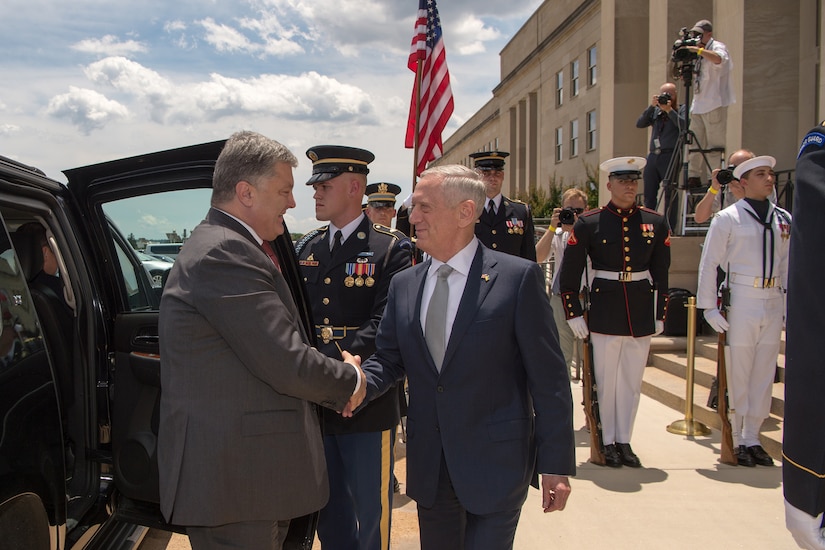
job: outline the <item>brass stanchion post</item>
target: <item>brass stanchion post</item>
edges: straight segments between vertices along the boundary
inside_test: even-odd
[[[694,383],[695,352],[696,318],[696,297],[688,297],[687,310],[687,350],[685,416],[683,420],[674,421],[666,428],[670,433],[693,436],[698,435],[707,436],[712,432],[706,425],[693,419]]]

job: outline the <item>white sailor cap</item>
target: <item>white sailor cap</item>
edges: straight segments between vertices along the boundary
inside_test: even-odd
[[[600,164],[600,169],[608,173],[609,176],[634,175],[641,179],[642,171],[646,164],[646,160],[641,157],[627,156],[629,157],[619,157],[607,160]]]
[[[747,160],[738,165],[734,170],[734,176],[736,179],[740,179],[742,175],[751,170],[760,167],[767,167],[772,168],[776,165],[776,160],[774,157],[765,155],[766,156],[758,156]]]

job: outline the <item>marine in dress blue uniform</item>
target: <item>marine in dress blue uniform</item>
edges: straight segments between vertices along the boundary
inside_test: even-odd
[[[367,359],[375,350],[375,338],[386,302],[389,283],[393,275],[411,265],[411,243],[405,235],[385,226],[372,223],[360,210],[369,164],[375,157],[368,151],[344,146],[319,146],[308,149],[307,155],[313,162],[313,174],[308,183],[316,188],[316,216],[331,223],[309,233],[297,243],[296,250],[308,292],[320,351],[332,357],[340,357],[340,348]],[[319,518],[318,535],[325,550],[332,549],[386,550],[389,546],[390,517],[392,506],[392,435],[399,421],[399,405],[396,392],[389,392],[351,419],[335,414],[323,414],[324,442],[330,481],[330,499]],[[342,230],[341,242],[333,252],[335,232]]]
[[[487,188],[487,199],[482,213],[475,226],[475,234],[483,244],[489,248],[534,261],[536,261],[536,256],[533,221],[529,206],[525,203],[503,196],[501,190],[504,177],[505,159],[510,153],[501,151],[491,151],[470,154],[476,169],[480,171]],[[489,206],[492,200],[493,206]]]
[[[638,157],[621,157],[602,162],[601,169],[609,174],[608,187],[612,199],[607,205],[580,215],[569,238],[560,274],[560,290],[567,320],[577,337],[583,338],[589,335],[593,346],[593,363],[598,390],[606,463],[612,467],[627,466],[638,467],[642,464],[630,447],[630,441],[640,398],[641,385],[652,335],[660,333],[664,326],[670,257],[670,234],[665,218],[657,212],[635,205],[635,198],[645,159]],[[583,310],[579,298],[582,276],[588,255],[592,263],[589,320],[589,329],[582,316]]]

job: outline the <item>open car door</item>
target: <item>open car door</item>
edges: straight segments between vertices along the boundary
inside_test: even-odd
[[[142,238],[185,241],[188,234],[205,216],[210,205],[212,173],[224,140],[67,170],[68,186],[77,203],[93,244],[102,279],[106,281],[104,305],[109,311],[108,343],[109,370],[106,380],[98,380],[98,386],[105,388],[111,409],[111,453],[116,490],[115,515],[121,521],[169,530],[183,531],[178,527],[167,525],[160,513],[157,452],[161,359],[159,352],[158,315],[164,277],[150,277],[134,250],[146,245]],[[280,258],[282,271],[291,289],[309,334],[314,334],[303,283],[288,230],[273,243]],[[311,548],[316,518],[309,516],[292,522],[288,548]]]

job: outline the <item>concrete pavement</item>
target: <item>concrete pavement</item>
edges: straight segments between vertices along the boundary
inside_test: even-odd
[[[644,466],[640,469],[611,469],[589,464],[588,434],[583,430],[584,416],[581,407],[581,385],[573,382],[574,426],[576,433],[578,474],[571,480],[572,492],[566,511],[549,514],[543,514],[538,491],[531,488],[523,511],[516,538],[515,550],[558,549],[581,549],[640,550],[667,548],[671,550],[703,548],[710,549],[746,548],[750,550],[797,548],[785,529],[780,467],[737,467],[719,464],[720,433],[715,429],[709,437],[687,437],[666,432],[667,425],[684,416],[648,397],[642,396],[632,443]],[[415,504],[403,494],[396,500],[393,519],[392,548],[396,550],[418,550]],[[187,539],[177,535],[169,538],[156,533],[145,541],[142,550],[168,549],[185,550],[189,548]],[[404,488],[405,457],[400,447],[396,471]]]

